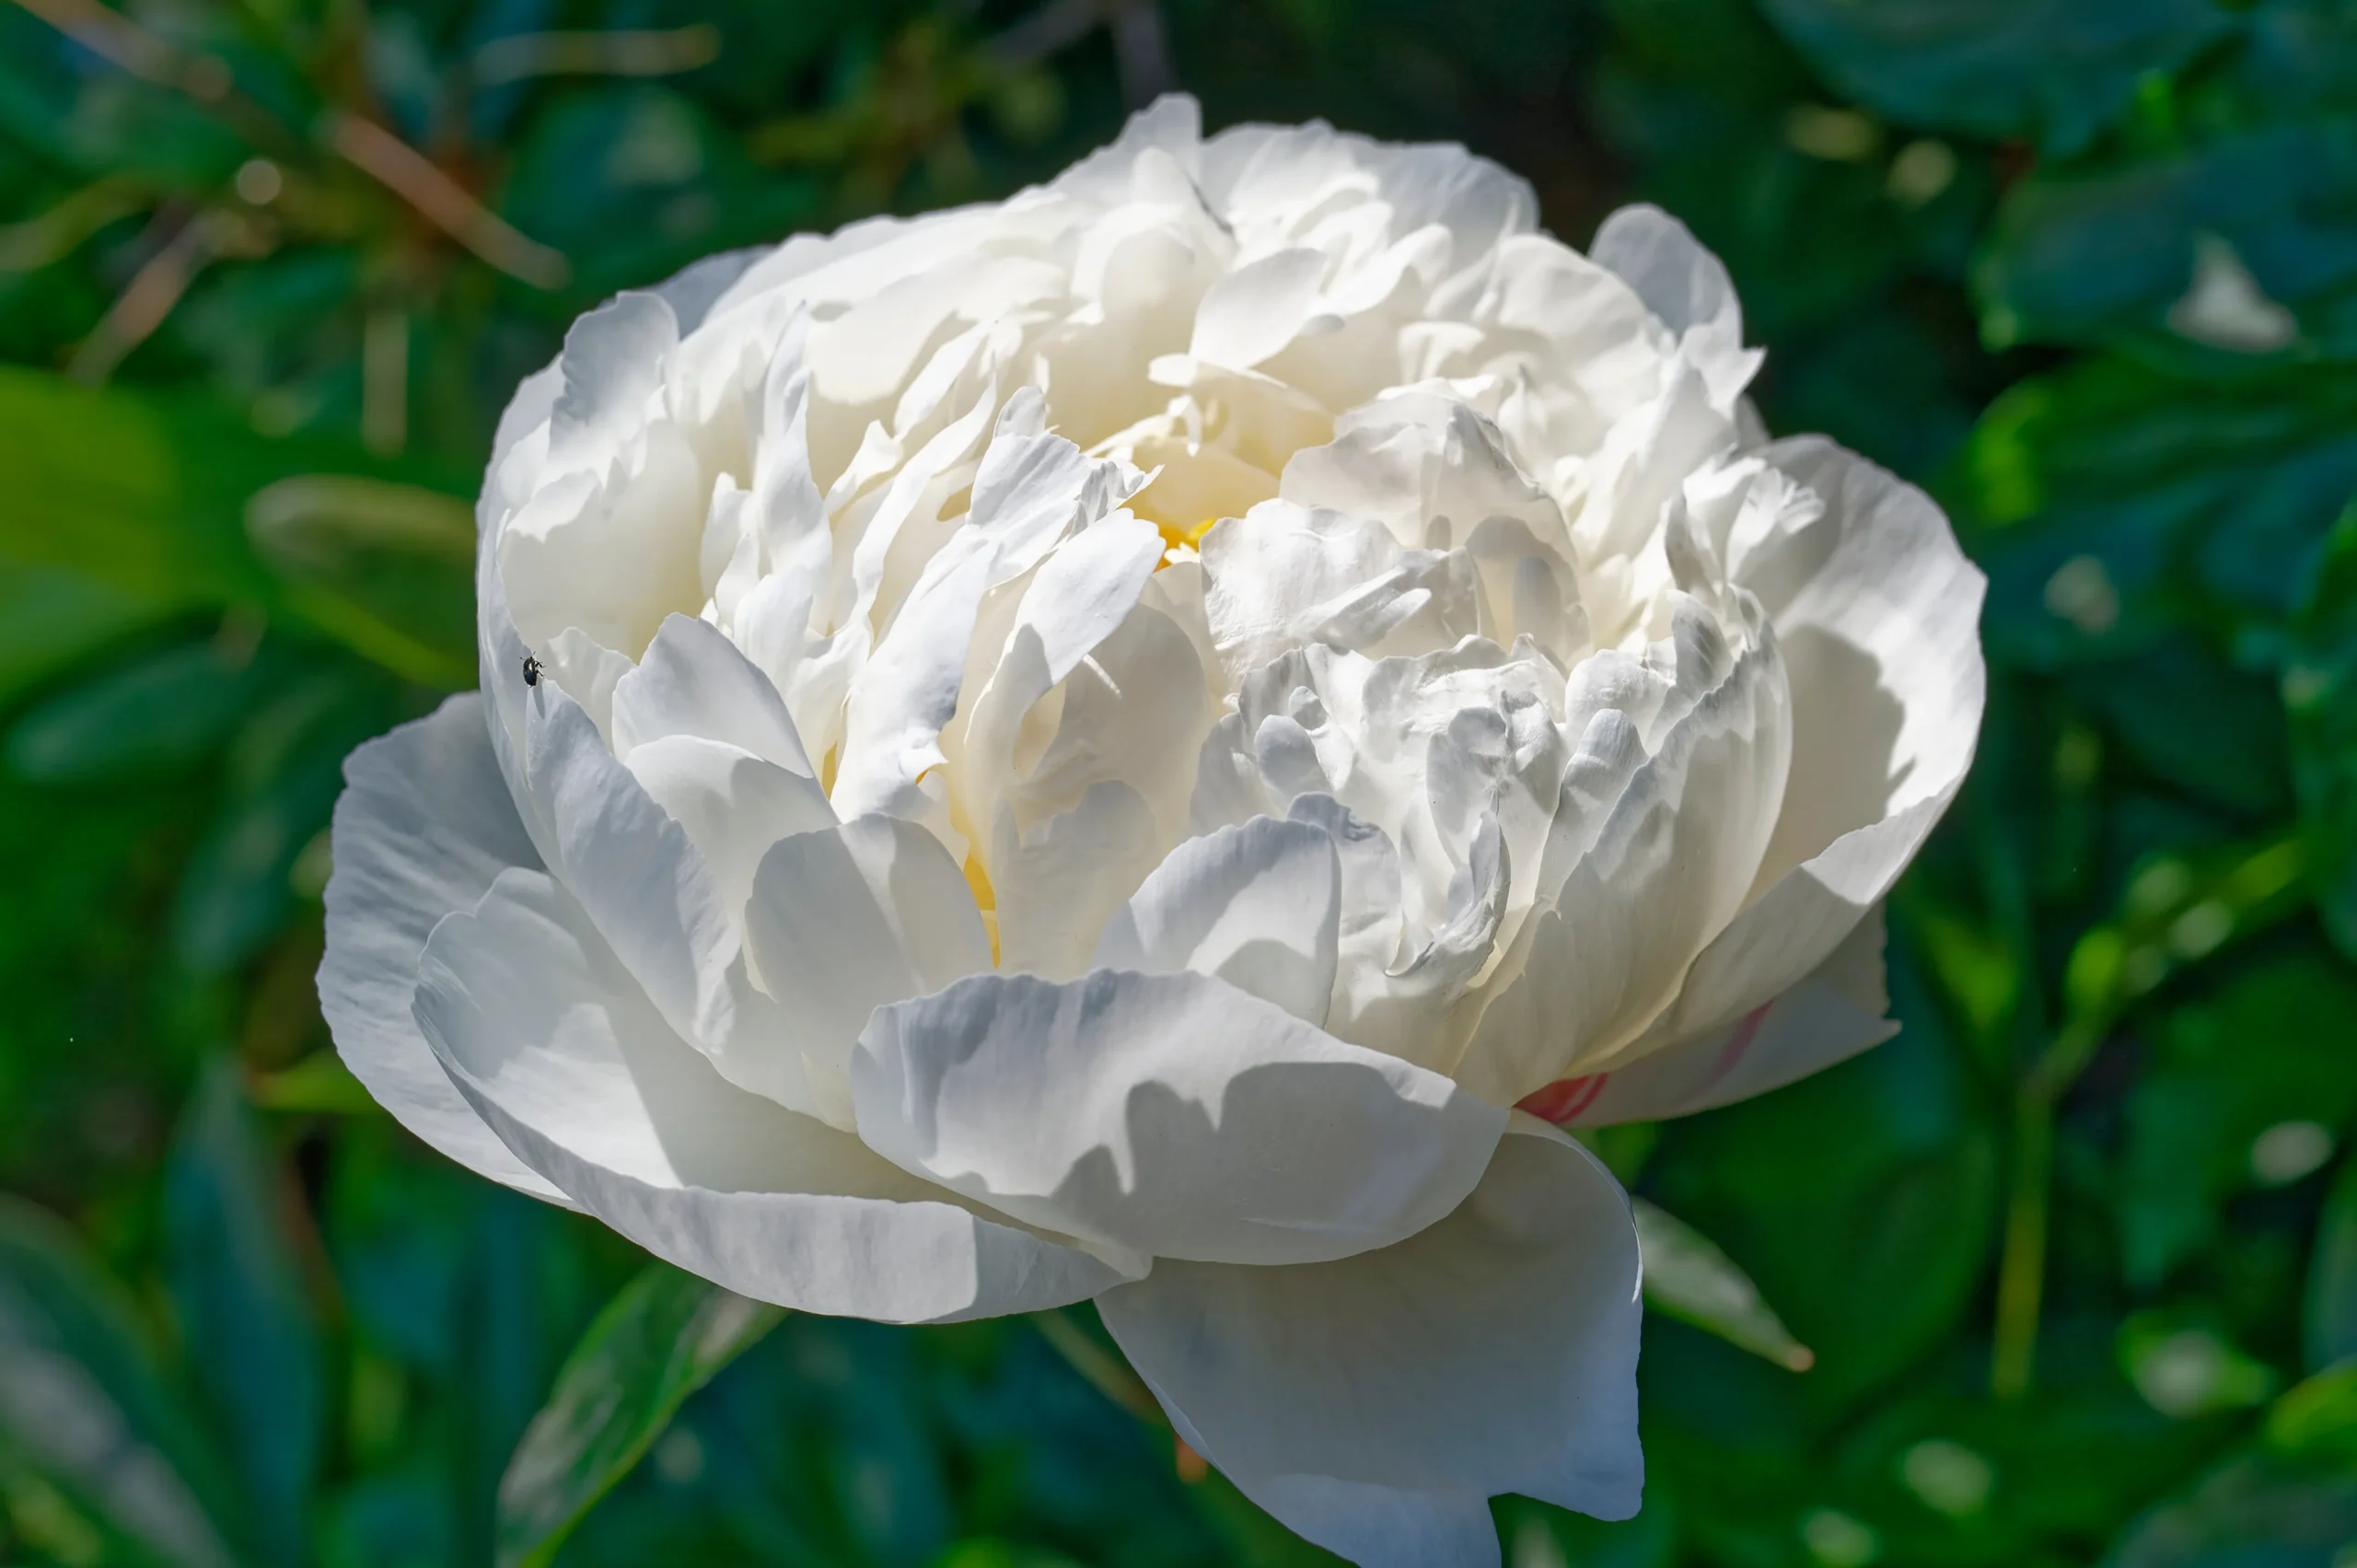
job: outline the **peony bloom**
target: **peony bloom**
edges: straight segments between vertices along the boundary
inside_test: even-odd
[[[1617,214],[1585,257],[1537,228],[1529,189],[1460,148],[1386,146],[1315,125],[1200,135],[1193,104],[1169,99],[1053,183],[1008,200],[720,257],[585,316],[503,419],[479,509],[482,690],[357,751],[335,819],[322,1001],[350,1067],[415,1133],[488,1177],[594,1214],[657,1255],[744,1294],[816,1312],[940,1322],[1092,1299],[1187,1441],[1296,1531],[1363,1563],[1495,1563],[1488,1496],[1515,1491],[1611,1518],[1637,1509],[1638,1249],[1624,1194],[1561,1124],[1666,1116],[1771,1088],[1885,1038],[1878,902],[1958,787],[1982,707],[1978,576],[1925,496],[1822,439],[1770,442],[1742,398],[1756,366],[1725,271],[1657,210]]]

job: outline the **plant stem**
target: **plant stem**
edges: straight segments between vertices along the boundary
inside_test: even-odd
[[[2056,1117],[2061,1099],[2087,1066],[2108,1030],[2106,1021],[2076,1016],[2067,1022],[2022,1078],[2015,1098],[2012,1178],[1998,1279],[1991,1380],[1992,1392],[1999,1400],[2014,1401],[2026,1395],[2032,1383],[2043,1300]]]
[[[2053,1131],[2053,1108],[2025,1085],[2016,1097],[2011,1191],[2006,1215],[1997,1290],[1991,1380],[1992,1394],[2000,1400],[2014,1401],[2026,1393],[2032,1378],[2042,1298]]]
[[[1032,1313],[1031,1320],[1046,1342],[1079,1375],[1112,1402],[1150,1423],[1167,1428],[1168,1420],[1149,1388],[1120,1356],[1103,1347],[1061,1308]]]

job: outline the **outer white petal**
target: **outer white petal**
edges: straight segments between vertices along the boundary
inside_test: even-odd
[[[800,1055],[784,1045],[775,1004],[751,984],[731,900],[683,828],[613,756],[581,706],[542,680],[527,704],[526,768],[533,805],[544,819],[550,865],[672,1029],[704,1051],[729,1081],[800,1109],[812,1106]],[[674,736],[642,748],[643,752],[698,743]]]
[[[1755,590],[1773,619],[1793,695],[1794,737],[1783,808],[1750,902],[1697,958],[1676,1009],[1651,1031],[1660,1041],[1687,1038],[1728,1023],[1815,970],[1891,887],[1954,798],[1971,762],[1985,699],[1985,672],[1976,628],[1986,578],[1964,558],[1937,506],[1916,488],[1820,439],[1804,438],[1770,448],[1771,460],[1825,499],[1823,517],[1786,536],[1758,543],[1740,559],[1737,578]]]
[[[1524,1098],[1521,1108],[1562,1125],[1592,1126],[1681,1115],[1752,1098],[1830,1066],[1892,1037],[1899,1026],[1885,1016],[1887,1004],[1883,964],[1884,925],[1878,904],[1817,970],[1786,993],[1716,1029],[1673,1043],[1616,1069],[1558,1082]]]
[[[856,1040],[876,1007],[933,991],[993,965],[988,936],[965,877],[932,833],[902,819],[873,815],[836,827],[784,839],[761,861],[747,912],[747,943],[766,991],[778,1001],[783,1038],[804,1057],[818,1111],[846,1130],[853,1125],[848,1069]]]
[[[1726,269],[1678,220],[1649,203],[1620,208],[1604,221],[1589,250],[1590,260],[1626,280],[1657,318],[1681,339],[1681,347],[1703,373],[1715,405],[1730,410],[1763,359],[1761,353],[1743,350],[1740,304]]]
[[[668,1028],[571,898],[542,873],[505,872],[476,910],[444,920],[428,944],[414,1005],[417,1020],[459,1088],[512,1148],[588,1211],[656,1255],[739,1293],[801,1309],[900,1321],[955,1319],[1030,1310],[1080,1299],[1144,1269],[1140,1259],[1121,1269],[1068,1245],[977,1215],[874,1156],[854,1139],[729,1085]]]
[[[1147,1279],[1098,1298],[1107,1325],[1190,1445],[1291,1528],[1368,1568],[1486,1568],[1500,1560],[1486,1498],[1513,1491],[1610,1519],[1635,1514],[1643,1483],[1634,1378],[1641,1317],[1638,1243],[1625,1196],[1601,1167],[1564,1135],[1518,1117],[1473,1195],[1447,1218],[1398,1245],[1336,1262],[1266,1268],[1163,1261]]]
[[[667,360],[679,343],[678,319],[668,301],[656,293],[629,291],[617,296],[578,319],[568,330],[560,361],[563,387],[550,413],[552,472],[599,462],[644,420],[649,401],[661,386]]]
[[[1450,1212],[1480,1178],[1507,1115],[1409,1063],[1339,1041],[1278,1008],[1207,976],[1098,970],[1062,986],[1027,976],[978,975],[935,995],[881,1009],[864,1035],[851,1071],[861,1138],[897,1165],[1031,1224],[1108,1246],[1171,1257],[1261,1264],[1341,1258],[1409,1237]]]
[[[1538,203],[1527,181],[1454,145],[1388,145],[1313,122],[1300,126],[1244,125],[1226,130],[1202,145],[1196,176],[1207,201],[1242,232],[1287,219],[1329,188],[1373,177],[1376,197],[1391,208],[1390,230],[1402,237],[1429,225],[1439,225],[1451,238],[1450,271],[1472,273],[1504,238],[1536,228]]]
[[[540,865],[495,762],[479,694],[450,697],[435,714],[358,748],[345,762],[347,788],[335,807],[331,841],[334,869],[326,892],[326,950],[317,977],[321,1005],[340,1056],[374,1098],[420,1139],[482,1174],[535,1196],[565,1202],[556,1188],[516,1157],[453,1089],[409,1013],[426,936],[445,915],[472,907],[504,870]]]
[[[1182,94],[1165,94],[1129,118],[1117,140],[1077,162],[1057,178],[1054,188],[1103,200],[1118,200],[1130,190],[1133,168],[1149,150],[1176,161],[1191,175],[1202,145],[1201,111],[1194,98]]]
[[[1167,857],[1099,936],[1093,967],[1164,973],[1190,970],[1220,978],[1317,1026],[1325,1020],[1335,980],[1341,899],[1341,865],[1332,836],[1311,824],[1263,817],[1184,842]]]
[[[626,758],[635,747],[668,737],[685,735],[722,742],[808,779],[816,774],[776,687],[717,628],[699,620],[676,613],[667,618],[638,666],[618,681],[613,693],[613,741],[616,753]]]

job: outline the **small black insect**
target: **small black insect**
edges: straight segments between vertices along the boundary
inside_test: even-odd
[[[524,660],[522,668],[523,679],[528,687],[536,687],[540,678],[542,667],[537,658],[528,655]]]

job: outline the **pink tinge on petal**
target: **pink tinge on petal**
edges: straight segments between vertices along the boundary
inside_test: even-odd
[[[1572,1077],[1552,1083],[1516,1102],[1516,1108],[1554,1124],[1568,1127],[1597,1102],[1612,1074],[1608,1072]],[[1758,1005],[1739,1020],[1720,1051],[1709,1072],[1680,1098],[1681,1106],[1706,1095],[1736,1070],[1753,1043],[1774,1003]]]
[[[1605,1073],[1579,1076],[1558,1081],[1528,1095],[1517,1102],[1517,1108],[1543,1120],[1560,1125],[1567,1125],[1592,1104],[1601,1093],[1610,1074]]]
[[[1756,1038],[1773,1002],[1760,1005],[1744,1016],[1731,1034],[1709,1074],[1689,1094],[1688,1100],[1705,1095],[1727,1077],[1740,1063]]]

